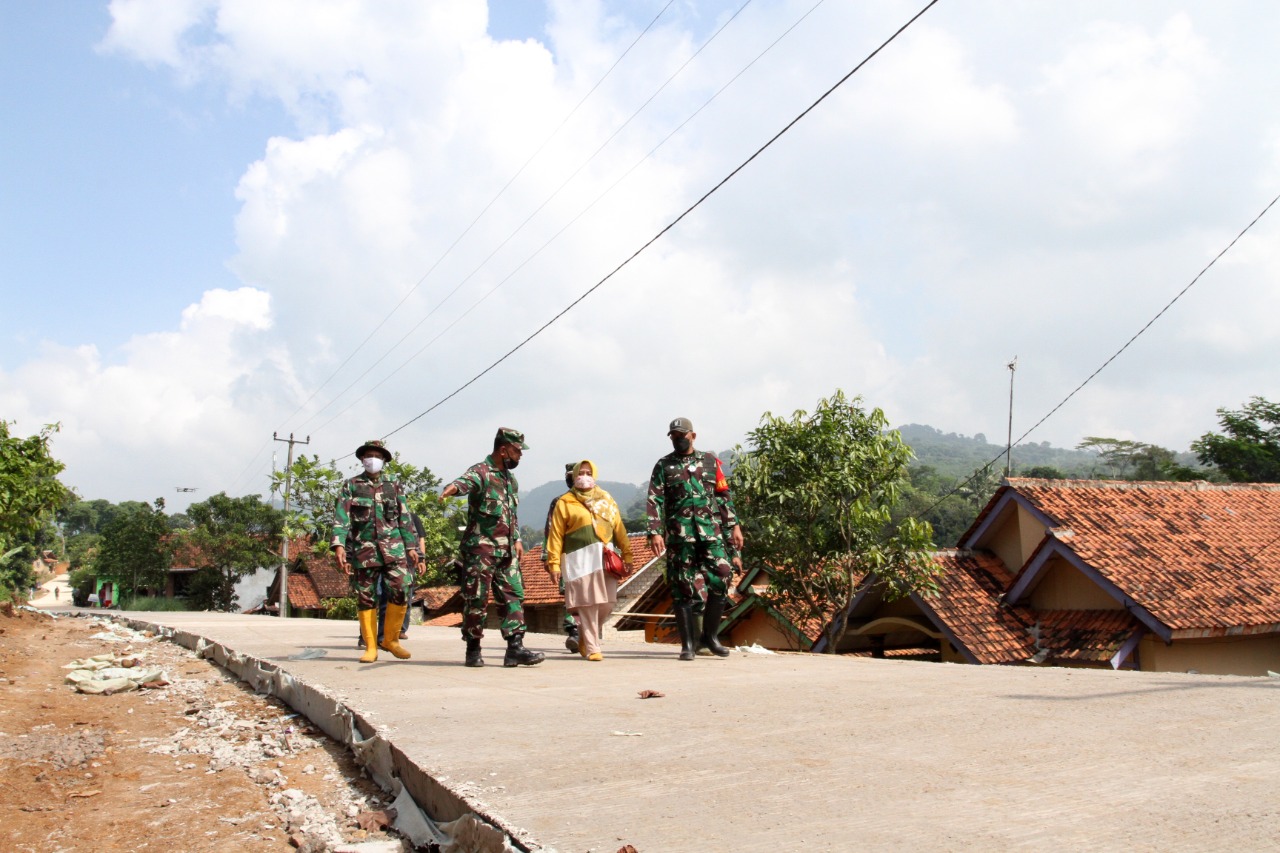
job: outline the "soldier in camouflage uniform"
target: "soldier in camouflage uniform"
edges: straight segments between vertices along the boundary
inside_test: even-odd
[[[503,666],[534,665],[543,662],[544,654],[524,649],[523,582],[519,566],[524,549],[520,539],[518,521],[518,483],[510,471],[517,467],[526,445],[522,432],[501,427],[495,436],[492,454],[443,489],[442,497],[468,495],[468,516],[461,547],[464,578],[462,591],[464,602],[462,634],[467,645],[465,666],[483,666],[481,643],[490,586],[495,600],[503,611],[501,632],[508,644]]]
[[[550,502],[544,527],[543,538],[544,543],[542,555],[543,565],[557,586],[562,597],[565,591],[564,580],[558,572],[551,572],[548,567],[548,556],[545,544],[549,537],[552,519],[561,495],[557,495]],[[573,614],[566,609],[563,621],[563,627],[566,634],[565,646],[568,651],[576,654],[579,650],[578,628]],[[565,481],[567,489],[571,490],[575,471],[578,463],[565,463]]]
[[[680,660],[693,660],[700,644],[720,658],[730,653],[716,638],[726,603],[728,582],[733,572],[724,537],[736,552],[741,550],[744,540],[732,504],[727,481],[715,454],[695,451],[693,444],[696,434],[688,418],[676,418],[670,424],[668,434],[674,449],[654,465],[647,493],[648,540],[657,554],[666,553],[665,578],[673,598],[677,627],[681,640]],[[703,604],[703,628],[697,631],[695,606]]]
[[[410,653],[399,644],[400,627],[407,608],[405,588],[411,562],[415,571],[418,564],[418,540],[402,489],[394,479],[382,473],[383,466],[393,458],[382,441],[372,440],[360,446],[355,454],[365,469],[362,473],[344,482],[336,502],[332,546],[341,569],[349,575],[354,568],[358,619],[366,650],[360,660],[364,663],[376,662],[379,647],[391,652],[398,659],[409,659]],[[389,593],[382,642],[377,641],[378,612],[374,592],[380,574]]]

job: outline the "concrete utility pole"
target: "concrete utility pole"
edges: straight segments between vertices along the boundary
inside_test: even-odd
[[[1010,384],[1007,439],[1006,450],[1006,463],[1004,472],[1004,476],[1007,480],[1011,472],[1012,423],[1013,411],[1013,403],[1014,375],[1016,371],[1017,361],[1017,355],[1007,364],[1010,374]]]
[[[288,591],[288,573],[289,539],[287,529],[283,535],[282,554],[282,560],[280,572],[280,618],[288,618],[289,614]],[[273,432],[273,440],[288,443],[289,447],[288,451],[284,494],[283,499],[283,510],[287,518],[289,508],[293,454],[294,444],[308,445],[310,440],[309,434],[305,440],[296,440],[291,432],[289,439],[279,439],[277,433]]]

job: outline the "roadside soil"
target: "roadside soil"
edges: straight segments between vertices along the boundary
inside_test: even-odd
[[[362,772],[349,753],[276,700],[253,694],[229,673],[172,642],[137,635],[113,641],[93,636],[112,632],[108,620],[42,614],[0,607],[0,823],[3,851],[239,851],[334,850],[348,843],[383,841],[411,848],[385,829],[389,800]],[[64,682],[68,662],[101,654],[126,652],[166,672],[163,686],[109,695],[83,695]]]

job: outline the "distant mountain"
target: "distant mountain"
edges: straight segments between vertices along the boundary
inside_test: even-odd
[[[971,437],[952,433],[945,433],[928,425],[908,424],[897,428],[904,441],[911,446],[917,458],[911,466],[931,466],[940,473],[955,476],[968,476],[976,469],[995,460],[995,467],[1003,472],[1005,445],[988,443],[984,434],[978,433]],[[1054,448],[1047,442],[1031,442],[1012,448],[1012,466],[1014,474],[1035,466],[1051,466],[1069,475],[1090,476],[1099,469],[1100,457],[1094,452]]]
[[[566,490],[563,480],[556,482],[547,482],[527,492],[522,491],[520,498],[520,518],[521,524],[540,530],[545,519],[545,513],[552,500],[563,494]],[[611,494],[621,509],[625,511],[647,487],[647,483],[643,486],[613,481],[600,481],[599,486]]]

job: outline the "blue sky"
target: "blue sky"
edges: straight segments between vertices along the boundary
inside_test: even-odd
[[[344,458],[365,438],[389,434],[475,376],[621,262],[741,162],[921,7],[910,3],[521,0],[364,3],[120,0],[114,3],[15,3],[0,5],[0,286],[7,311],[0,356],[0,414],[25,433],[61,421],[55,452],[68,463],[67,481],[87,497],[148,500],[183,484],[235,494],[260,491],[271,466],[271,431],[309,435],[322,458]],[[448,477],[482,456],[497,425],[524,428],[534,448],[521,470],[530,486],[554,477],[563,460],[594,457],[608,480],[644,480],[671,416],[693,417],[703,446],[720,449],[743,440],[763,412],[808,408],[838,387],[886,410],[891,421],[1003,436],[1009,359],[1020,357],[1015,433],[1032,426],[1144,324],[1280,191],[1280,67],[1273,61],[1280,11],[1268,2],[1007,3],[944,0],[814,112],[655,245],[510,360],[389,440],[410,459]],[[1133,438],[1181,450],[1215,423],[1214,408],[1276,395],[1279,215],[1274,211],[1128,351],[1030,438],[1070,447],[1088,434]]]

